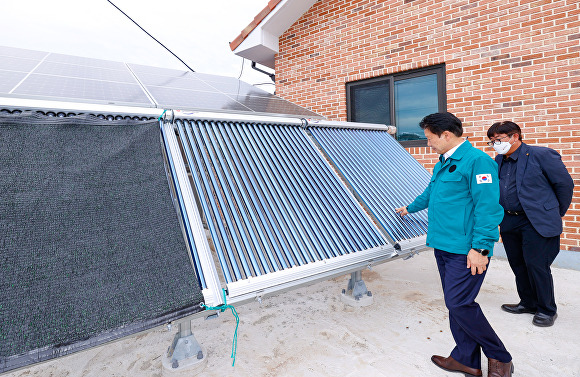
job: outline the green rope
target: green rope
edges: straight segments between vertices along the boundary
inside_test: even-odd
[[[223,293],[224,304],[216,307],[211,307],[206,305],[202,303],[201,306],[208,310],[218,310],[223,313],[226,309],[230,308],[232,313],[236,319],[236,326],[233,339],[232,346],[232,352],[231,357],[233,360],[232,366],[234,366],[237,349],[237,337],[239,322],[239,317],[237,312],[235,308],[231,305],[227,305],[225,289],[222,289]]]
[[[168,110],[165,109],[162,114],[158,117],[158,121],[162,121],[161,120],[163,116],[166,112]]]

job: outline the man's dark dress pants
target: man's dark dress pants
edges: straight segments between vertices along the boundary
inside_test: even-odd
[[[509,263],[515,275],[516,285],[521,304],[528,308],[537,308],[538,312],[552,316],[556,313],[557,309],[555,302],[553,280],[550,267],[560,250],[560,236],[550,237],[543,237],[535,230],[526,215],[510,215],[506,213],[500,227],[501,236]]]
[[[510,362],[512,358],[482,312],[479,304],[475,302],[486,273],[471,275],[471,269],[467,269],[467,256],[463,254],[455,254],[435,249],[435,254],[443,289],[445,303],[449,311],[450,328],[456,344],[450,356],[462,364],[472,368],[481,369],[481,349],[488,358],[492,358],[505,363]]]

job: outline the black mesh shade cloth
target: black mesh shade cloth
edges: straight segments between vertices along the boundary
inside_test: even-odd
[[[0,115],[0,373],[74,352],[154,327],[199,312],[203,298],[173,203],[166,175],[158,122],[129,120],[109,121],[87,116],[56,118],[24,113],[17,115]]]

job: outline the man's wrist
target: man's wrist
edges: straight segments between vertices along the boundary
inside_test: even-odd
[[[483,256],[488,256],[490,252],[490,250],[482,248],[480,248],[472,247],[473,251],[474,250]]]

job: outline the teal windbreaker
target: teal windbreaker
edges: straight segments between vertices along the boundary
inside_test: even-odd
[[[467,254],[471,248],[480,248],[490,250],[490,257],[493,253],[494,242],[499,240],[499,224],[503,218],[504,212],[499,202],[500,193],[497,163],[485,153],[472,146],[469,141],[464,141],[444,163],[440,161],[435,165],[430,183],[423,192],[406,208],[410,214],[429,207],[428,218],[428,228],[426,246],[457,254]]]

